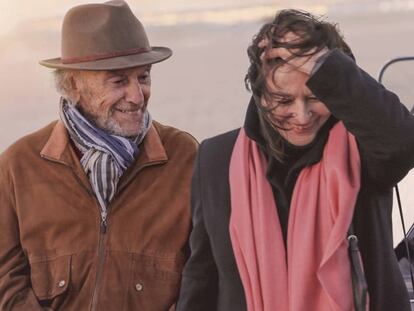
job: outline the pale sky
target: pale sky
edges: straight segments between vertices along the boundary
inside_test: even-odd
[[[328,7],[341,12],[366,10],[368,8],[382,6],[387,10],[391,7],[403,10],[414,9],[414,0],[295,0],[127,0],[132,9],[146,25],[156,24],[161,25],[168,25],[178,22],[182,23],[203,22],[221,22],[225,24],[250,21],[254,19],[263,19],[264,12],[287,7],[304,9],[317,14],[325,14]],[[102,1],[96,0],[0,0],[0,37],[8,35],[23,22],[23,27],[30,27],[30,22],[51,21],[55,24],[60,22],[65,14],[71,7],[82,4]],[[171,16],[171,13],[180,14],[179,16]],[[222,11],[227,11],[225,15],[221,15]],[[202,15],[207,10],[208,16]]]
[[[375,7],[380,7],[380,11],[389,11],[397,10],[401,11],[414,10],[414,0],[127,0],[134,12],[141,17],[149,15],[148,19],[150,23],[159,19],[174,19],[174,17],[168,16],[158,16],[161,14],[174,13],[186,11],[191,11],[199,13],[204,10],[210,10],[216,13],[222,9],[244,8],[249,10],[253,7],[258,8],[261,6],[272,6],[275,8],[293,7],[300,8],[316,13],[324,14],[327,7],[331,8],[335,6],[334,10],[345,13],[350,11],[359,12]],[[60,21],[67,10],[72,7],[77,5],[94,2],[102,2],[97,0],[0,0],[0,37],[8,34],[22,22],[28,23],[35,21],[52,19]],[[221,18],[225,20],[235,20],[234,15],[240,15],[239,12],[232,12],[233,16],[220,16],[216,15],[207,17],[207,22],[215,18]],[[184,20],[184,24],[187,21],[192,22],[192,19],[199,20],[198,14]],[[252,12],[253,18],[263,13],[260,11]],[[247,21],[247,19],[242,17],[240,21]],[[242,15],[249,15],[242,11]],[[154,14],[158,14],[154,19]],[[178,20],[182,20],[180,16]]]
[[[100,1],[88,0],[16,0],[12,1],[0,0],[0,35],[7,34],[22,21],[35,20],[46,18],[62,17],[69,8],[77,5]],[[159,12],[164,12],[188,10],[197,10],[235,6],[239,6],[269,4],[280,2],[281,1],[263,0],[167,0],[128,0],[129,5],[134,8],[134,11],[141,11],[146,13]]]

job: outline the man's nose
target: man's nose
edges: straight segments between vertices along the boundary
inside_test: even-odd
[[[126,89],[125,100],[134,104],[139,104],[143,102],[144,98],[142,87],[138,81],[133,81],[129,82]]]

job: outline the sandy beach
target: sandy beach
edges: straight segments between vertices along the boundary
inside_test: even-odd
[[[152,45],[165,45],[173,49],[174,55],[170,60],[153,66],[152,79],[152,96],[150,100],[150,111],[154,119],[188,131],[200,140],[242,125],[245,111],[250,95],[244,87],[244,78],[248,64],[246,49],[253,36],[259,29],[262,21],[258,20],[229,25],[202,23],[180,24],[169,26],[152,26],[147,29]],[[51,71],[37,64],[40,59],[59,56],[59,45],[60,29],[49,29],[46,22],[41,20],[33,24],[23,24],[6,35],[0,36],[0,64],[3,73],[0,77],[0,152],[5,149],[18,138],[37,129],[42,127],[57,118],[57,108],[59,97],[54,88]],[[382,65],[390,59],[400,56],[414,55],[414,42],[412,38],[414,31],[414,10],[381,12],[341,11],[341,6],[334,6],[328,12],[329,20],[338,22],[361,67],[376,78]],[[386,77],[393,88],[404,90],[404,101],[414,103],[414,95],[410,84],[414,70],[414,63],[411,72],[404,65],[401,70]],[[414,221],[414,196],[411,189],[414,185],[414,173],[401,184],[401,191],[409,224]],[[395,242],[401,239],[400,221],[395,220]],[[411,73],[411,79],[407,78]]]

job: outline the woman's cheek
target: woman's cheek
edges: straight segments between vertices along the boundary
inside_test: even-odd
[[[272,123],[278,126],[282,127],[287,124],[288,124],[289,118],[285,116],[279,111],[278,113],[272,113],[270,116],[270,120],[271,118]]]

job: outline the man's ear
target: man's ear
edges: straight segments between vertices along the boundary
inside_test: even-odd
[[[69,80],[70,78],[71,88],[71,92],[70,97],[73,102],[74,100],[74,103],[78,103],[80,99],[81,90],[82,84],[82,80],[81,73],[78,71],[72,71]]]

